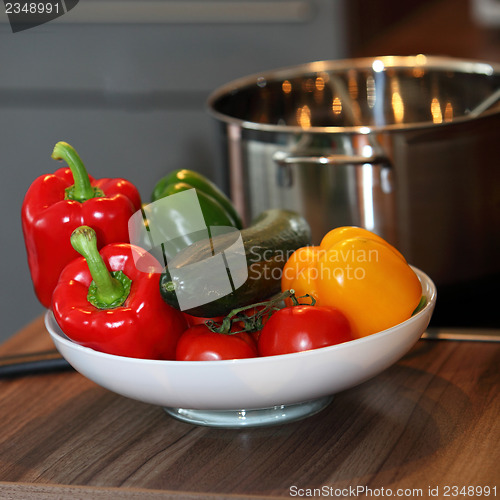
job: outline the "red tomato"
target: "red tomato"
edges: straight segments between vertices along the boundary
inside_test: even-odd
[[[304,305],[298,305],[284,308],[274,313],[262,329],[258,342],[258,351],[261,356],[268,356],[298,352],[337,344],[353,340],[349,323],[346,317],[337,309],[333,307]]]
[[[225,334],[212,332],[204,325],[196,325],[185,330],[182,334],[177,344],[176,353],[176,360],[187,361],[207,361],[250,358],[258,356],[257,346],[251,335],[247,333]]]

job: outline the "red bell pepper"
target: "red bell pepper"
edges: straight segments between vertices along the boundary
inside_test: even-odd
[[[105,353],[129,357],[149,359],[175,359],[176,344],[181,334],[187,327],[184,315],[164,302],[159,292],[159,273],[154,271],[159,264],[154,257],[142,248],[125,243],[110,244],[98,251],[96,243],[96,233],[88,225],[76,228],[71,237],[71,244],[82,256],[69,263],[62,272],[52,297],[52,309],[56,320],[64,333],[76,343]],[[135,264],[141,258],[141,269],[149,269],[153,272],[140,272]]]
[[[93,227],[97,234],[99,248],[114,242],[129,242],[128,219],[142,206],[139,193],[135,186],[127,180],[104,178],[96,180],[88,174],[80,158],[74,149],[68,143],[58,142],[52,154],[52,158],[58,160],[64,159],[70,168],[60,168],[53,174],[42,175],[35,180],[26,193],[22,207],[22,225],[29,266],[35,292],[43,306],[50,307],[52,293],[56,285],[60,273],[66,264],[78,256],[70,243],[70,236],[74,229],[85,224]]]

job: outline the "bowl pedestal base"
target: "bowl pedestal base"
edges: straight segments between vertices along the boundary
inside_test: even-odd
[[[244,410],[201,410],[177,408],[163,408],[169,415],[184,422],[196,425],[224,428],[260,427],[278,425],[295,421],[314,415],[328,406],[333,399],[333,396],[327,396],[321,398],[301,403],[286,405],[278,405],[268,408]]]

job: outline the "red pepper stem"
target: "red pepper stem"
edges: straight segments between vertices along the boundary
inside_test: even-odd
[[[56,144],[53,150],[51,157],[55,160],[64,160],[68,165],[73,175],[74,183],[66,192],[66,199],[71,199],[79,202],[83,202],[97,196],[102,196],[102,193],[97,191],[92,186],[86,169],[80,157],[73,147],[67,143],[61,141]]]
[[[85,258],[92,277],[93,281],[89,289],[88,299],[92,304],[101,309],[115,308],[123,304],[128,296],[130,289],[131,280],[122,273],[128,283],[109,272],[97,248],[97,239],[95,231],[90,226],[81,226],[74,230],[71,236],[71,243],[74,249]]]

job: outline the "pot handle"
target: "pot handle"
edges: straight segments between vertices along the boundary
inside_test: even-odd
[[[289,165],[297,163],[309,163],[321,165],[347,165],[351,164],[355,165],[364,164],[376,164],[383,163],[390,167],[391,163],[388,158],[382,155],[372,155],[368,156],[358,155],[331,155],[309,156],[294,156],[282,151],[277,151],[273,156],[273,160],[279,165]]]

